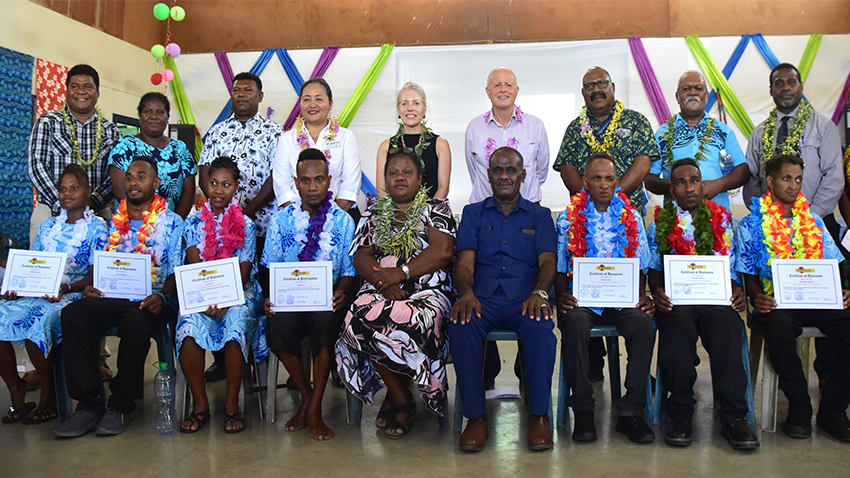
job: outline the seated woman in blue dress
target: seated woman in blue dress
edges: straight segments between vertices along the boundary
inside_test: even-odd
[[[256,273],[254,262],[256,247],[256,229],[251,219],[242,214],[242,208],[234,196],[240,175],[237,165],[229,157],[220,157],[212,162],[209,169],[209,199],[200,211],[187,219],[184,232],[187,247],[185,263],[190,264],[234,257],[239,258],[245,301],[243,305],[226,308],[210,307],[203,313],[181,316],[178,322],[176,337],[179,360],[193,398],[192,414],[181,424],[181,433],[195,433],[210,420],[210,409],[204,381],[205,350],[224,350],[226,367],[225,433],[236,433],[245,430],[245,421],[238,408],[238,395],[243,369],[249,355],[249,347],[253,348],[255,360],[261,360],[269,353],[265,343],[265,334],[260,332],[257,317],[261,312],[261,293],[258,282],[252,278]]]
[[[19,298],[12,288],[0,299],[0,375],[8,387],[12,402],[9,412],[1,419],[2,423],[14,423],[22,420],[26,424],[38,424],[58,417],[52,370],[54,348],[61,340],[60,312],[65,305],[80,298],[83,289],[92,283],[91,266],[94,251],[104,249],[107,237],[107,223],[87,207],[87,200],[91,193],[87,174],[78,164],[70,164],[60,175],[58,183],[58,196],[62,209],[60,215],[49,218],[43,222],[32,247],[33,251],[64,252],[68,254],[64,276],[57,296],[31,297]],[[41,382],[41,390],[39,404],[24,401],[28,384],[18,375],[13,341],[25,347]],[[34,408],[37,412],[31,417],[26,417]]]

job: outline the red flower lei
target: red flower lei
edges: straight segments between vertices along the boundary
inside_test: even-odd
[[[595,215],[595,205],[589,200],[590,196],[586,189],[582,189],[579,193],[573,196],[567,208],[567,219],[570,223],[569,239],[567,247],[575,257],[587,257],[588,250],[587,229],[587,207],[593,207]],[[630,201],[619,188],[615,192],[615,197],[610,206],[620,207],[618,217],[620,224],[624,226],[627,243],[623,248],[623,257],[634,258],[638,245],[638,225],[633,212],[635,208],[631,206]],[[618,257],[615,249],[615,257]]]
[[[149,211],[142,212],[143,223],[139,228],[136,238],[138,243],[133,249],[129,233],[130,227],[130,217],[127,211],[125,199],[120,202],[118,212],[112,216],[112,221],[116,228],[109,237],[109,243],[105,249],[110,252],[122,252],[122,245],[125,251],[133,250],[138,253],[151,255],[152,281],[156,280],[155,266],[161,263],[162,258],[157,258],[152,247],[147,242],[151,235],[155,234],[157,219],[162,215],[167,214],[167,201],[159,195],[155,195]]]
[[[245,223],[242,208],[238,201],[234,200],[222,215],[220,222],[221,226],[218,232],[216,231],[217,221],[207,201],[201,211],[201,217],[204,223],[205,242],[201,257],[204,262],[208,261],[233,257],[235,251],[243,247],[245,236]]]
[[[723,224],[730,222],[730,216],[727,210],[711,200],[705,200],[694,217],[692,215],[693,239],[684,237],[684,232],[679,221],[675,203],[671,200],[662,208],[656,206],[655,217],[657,232],[663,236],[665,231],[670,230],[665,240],[669,246],[669,251],[663,244],[659,244],[659,251],[663,254],[672,253],[678,255],[727,255],[731,244],[731,238]],[[707,241],[703,233],[709,229],[713,240]]]

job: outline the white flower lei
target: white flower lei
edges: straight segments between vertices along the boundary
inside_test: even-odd
[[[617,235],[616,228],[611,227],[612,212],[610,207],[605,213],[598,213],[597,225],[593,240],[599,250],[597,257],[608,258],[613,256],[613,250],[615,245],[613,239]]]
[[[70,240],[64,243],[62,250],[59,250],[60,246],[58,239],[62,234],[63,225],[67,223],[67,211],[63,208],[53,225],[45,236],[41,240],[43,246],[45,251],[54,252],[64,252],[68,254],[68,258],[66,262],[62,283],[71,283],[68,274],[76,265],[75,257],[79,247],[84,243],[88,233],[88,227],[91,222],[96,216],[94,212],[87,206],[82,218],[76,221],[73,228],[73,235]]]
[[[678,225],[681,229],[683,234],[682,235],[685,240],[689,242],[694,242],[694,237],[695,229],[693,226],[693,219],[689,211],[684,210],[676,203],[677,213]]]
[[[326,214],[326,219],[318,239],[319,249],[314,261],[318,262],[325,261],[331,261],[333,248],[332,241],[332,231],[334,226],[333,215],[333,204]],[[293,200],[292,204],[294,208],[293,217],[293,224],[296,232],[294,239],[301,244],[301,249],[299,249],[299,254],[308,241],[306,233],[309,226],[310,216],[309,212],[303,210],[300,196],[296,196]]]

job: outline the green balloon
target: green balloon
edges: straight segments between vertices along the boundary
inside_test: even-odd
[[[154,6],[153,13],[156,19],[162,21],[166,20],[169,16],[170,8],[164,3],[159,3]]]
[[[171,13],[171,18],[178,22],[183,20],[184,19],[186,14],[184,9],[182,8],[184,7],[176,6],[171,8],[170,15]]]
[[[151,48],[151,54],[156,58],[162,58],[165,54],[165,47],[159,44],[155,45]]]

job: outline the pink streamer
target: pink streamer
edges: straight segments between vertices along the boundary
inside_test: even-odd
[[[832,117],[832,121],[837,125],[839,123],[843,113],[846,102],[846,93],[849,88],[850,90],[850,75],[849,73],[844,88],[840,91],[840,96]]]
[[[641,79],[655,115],[659,124],[664,124],[671,118],[671,114],[647,54],[640,38],[638,37],[629,37],[629,44]]]
[[[214,54],[224,80],[227,90],[229,94],[233,86],[234,76],[229,60],[228,60],[226,52],[215,52]]]
[[[323,76],[336,56],[340,48],[338,45],[334,47],[325,47],[310,77],[311,79]],[[284,130],[288,130],[292,128],[298,115],[300,112],[300,103],[297,101],[283,126]]]

